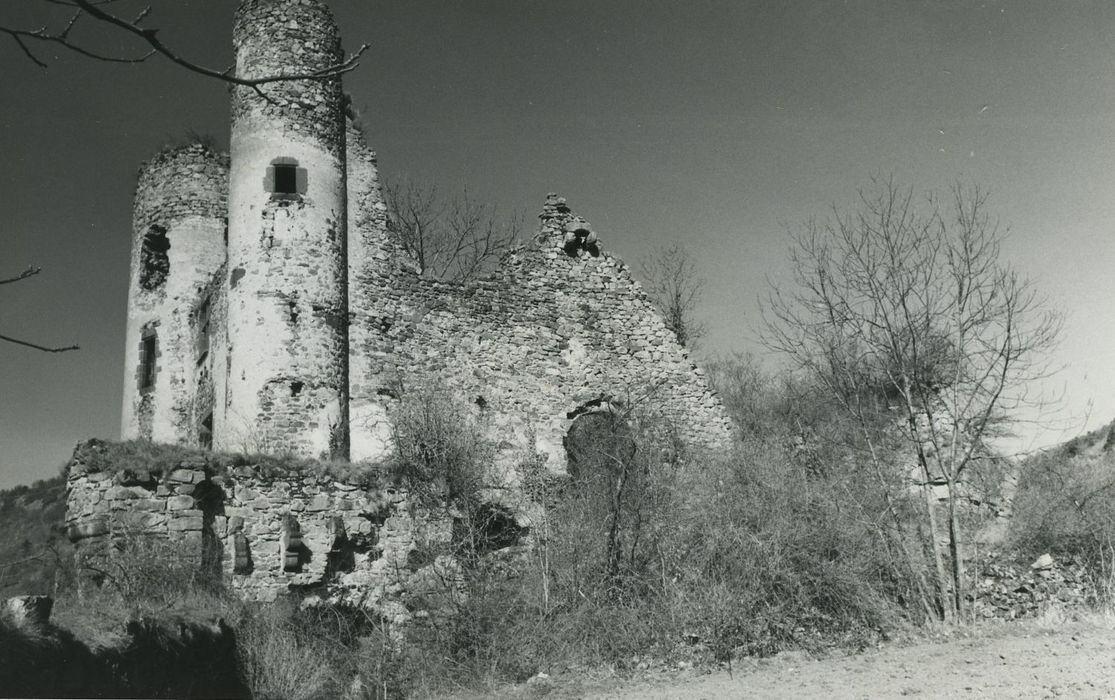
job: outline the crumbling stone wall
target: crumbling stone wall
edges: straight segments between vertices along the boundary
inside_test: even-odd
[[[104,467],[105,443],[91,441],[77,448],[67,471],[67,534],[85,556],[113,556],[111,542],[140,537],[160,537],[182,545],[183,556],[195,557],[199,565],[221,573],[230,588],[249,600],[271,600],[291,593],[362,606],[380,613],[389,622],[403,625],[422,612],[413,601],[430,597],[454,565],[446,553],[453,532],[449,515],[419,507],[386,476],[366,476],[358,480],[328,474],[322,465],[231,464],[226,456],[197,454],[186,456],[161,471]]]
[[[353,401],[385,401],[409,384],[430,381],[448,387],[477,405],[496,442],[503,444],[508,462],[525,450],[546,454],[551,470],[565,470],[564,438],[578,413],[617,404],[641,403],[656,408],[690,444],[713,446],[725,444],[730,432],[729,420],[700,370],[677,341],[624,263],[603,250],[589,223],[572,213],[563,199],[550,194],[541,215],[541,227],[534,241],[508,255],[490,277],[468,284],[454,284],[425,279],[408,270],[386,264],[369,281],[377,287],[376,303],[365,318],[361,344],[352,350],[364,366],[375,368],[352,391]],[[359,435],[376,427],[353,422],[354,445],[366,443]]]
[[[376,337],[383,331],[378,325],[382,316],[384,290],[391,289],[397,274],[414,273],[416,268],[388,230],[387,208],[384,202],[375,155],[353,118],[348,120],[347,147],[349,299],[349,352],[350,426],[362,426],[357,430],[350,430],[351,453],[354,458],[376,457],[388,453],[390,441],[389,421],[383,397],[375,392],[383,385],[386,355],[377,351]]]
[[[1096,599],[1096,590],[1086,568],[1081,562],[1072,559],[1060,560],[1046,554],[1029,564],[992,553],[971,563],[969,567],[973,574],[973,590],[968,593],[975,618],[1010,620],[1038,616],[1052,608],[1071,610],[1083,610]]]
[[[176,443],[191,433],[196,361],[190,314],[196,308],[211,278],[225,262],[224,232],[226,226],[229,158],[197,144],[162,152],[140,168],[135,201],[125,361],[124,396],[122,431],[125,438],[142,438]]]

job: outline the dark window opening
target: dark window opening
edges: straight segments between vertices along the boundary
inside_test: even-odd
[[[212,413],[208,413],[202,420],[199,427],[198,442],[200,447],[211,451],[213,442],[213,436],[212,432],[213,426],[213,420]]]
[[[290,164],[276,164],[274,167],[274,188],[273,192],[277,194],[298,194],[297,179],[297,166]]]
[[[351,540],[343,524],[343,519],[336,515],[332,519],[332,526],[334,539],[331,548],[326,557],[327,565],[326,564],[327,577],[335,577],[340,574],[355,571],[355,555],[361,543]]]
[[[249,575],[254,569],[249,543],[246,536],[241,532],[236,532],[233,537],[233,548],[234,552],[233,573],[240,575]]]
[[[140,285],[144,290],[152,291],[162,286],[165,282],[169,273],[169,261],[168,252],[171,246],[167,234],[167,229],[157,225],[152,225],[144,236],[141,243],[140,260]]]
[[[310,551],[302,541],[302,530],[300,525],[293,515],[288,513],[284,515],[283,533],[281,538],[282,552],[282,568],[285,573],[302,573],[304,565],[311,560]]]
[[[301,393],[304,387],[304,383],[300,381],[294,381],[290,383],[291,397],[297,396]]]
[[[157,347],[157,337],[155,333],[150,333],[143,336],[141,343],[140,362],[140,376],[139,389],[144,390],[152,388],[155,382],[155,378]]]
[[[282,157],[272,160],[266,170],[264,181],[264,190],[270,192],[272,201],[286,202],[299,201],[307,191],[307,172],[305,168],[299,167],[297,160],[287,157]]]
[[[198,308],[196,322],[197,329],[196,348],[195,347],[198,365],[207,357],[210,347],[210,340],[211,326],[210,322],[211,310],[210,299],[207,297]]]

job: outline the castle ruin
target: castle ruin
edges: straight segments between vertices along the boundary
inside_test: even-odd
[[[624,264],[604,250],[593,227],[556,195],[547,196],[534,239],[506,254],[489,276],[459,284],[423,278],[390,229],[373,152],[351,114],[340,77],[268,83],[263,94],[246,86],[232,88],[231,153],[221,155],[199,144],[163,152],[141,167],[135,202],[121,437],[205,448],[223,453],[276,454],[376,462],[391,453],[391,414],[405,388],[432,384],[465,401],[497,448],[494,466],[512,492],[517,485],[509,466],[531,458],[555,475],[567,472],[565,440],[578,419],[642,396],[675,426],[680,439],[694,445],[723,445],[730,433],[729,420],[704,377]],[[163,474],[111,474],[88,469],[77,456],[70,472],[69,527],[73,540],[103,539],[127,523],[215,550],[235,588],[269,597],[286,586],[306,585],[336,573],[322,553],[356,538],[366,544],[343,576],[362,587],[375,578],[385,541],[400,561],[415,547],[413,533],[431,528],[399,510],[406,496],[306,474],[263,477],[244,467],[230,473],[191,463]],[[237,76],[310,74],[339,62],[344,53],[333,17],[323,0],[242,0],[233,29]],[[305,568],[286,561],[294,537],[309,553]]]
[[[421,277],[389,230],[374,154],[347,109],[341,78],[268,83],[265,95],[242,85],[232,89],[231,154],[223,155],[197,145],[161,153],[141,168],[135,203],[125,363],[123,438],[201,446],[217,450],[376,460],[389,450],[389,416],[397,382],[434,381],[475,402],[505,433],[500,437],[522,447],[530,432],[537,448],[561,467],[563,439],[575,414],[636,389],[655,388],[655,398],[692,441],[715,444],[727,434],[728,422],[702,376],[622,262],[603,251],[593,228],[553,194],[547,198],[535,240],[507,255],[491,275],[474,283],[454,284]],[[340,37],[329,8],[319,0],[242,0],[234,28],[237,74],[245,77],[318,71],[343,59]]]

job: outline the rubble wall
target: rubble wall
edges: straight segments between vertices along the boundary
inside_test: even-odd
[[[447,551],[452,531],[450,518],[411,504],[407,494],[384,475],[349,479],[330,474],[315,464],[279,468],[274,464],[236,464],[219,455],[195,453],[177,459],[163,469],[119,468],[111,463],[112,446],[97,440],[79,445],[68,468],[66,533],[85,556],[112,556],[110,543],[127,544],[129,539],[159,537],[180,545],[182,556],[196,557],[199,565],[221,573],[227,585],[247,600],[271,600],[286,594],[310,595],[373,609],[395,624],[406,624],[416,611],[409,600],[421,590],[423,599],[430,597],[425,585],[443,578],[432,573],[453,566],[447,557],[430,557],[426,553]]]
[[[438,282],[395,267],[381,271],[388,280],[376,279],[376,304],[361,321],[365,326],[360,345],[352,348],[371,370],[353,381],[352,401],[385,402],[389,414],[392,397],[415,383],[431,383],[450,389],[477,406],[494,440],[508,452],[533,450],[547,456],[550,470],[565,470],[563,440],[577,414],[607,404],[648,406],[661,413],[688,443],[713,447],[727,442],[731,428],[721,404],[685,348],[681,347],[625,264],[602,249],[588,223],[570,212],[563,199],[550,195],[541,217],[543,223],[535,240],[505,257],[496,271],[487,278],[465,284]],[[361,433],[376,428],[353,421],[354,444],[362,441]]]

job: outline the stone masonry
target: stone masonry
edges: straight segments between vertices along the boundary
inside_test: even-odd
[[[429,601],[445,591],[446,573],[456,570],[448,554],[453,520],[446,514],[421,508],[387,477],[371,476],[356,480],[333,476],[314,466],[282,467],[245,463],[231,464],[221,457],[198,452],[161,470],[129,470],[103,466],[106,444],[95,440],[79,445],[68,468],[67,533],[84,557],[107,557],[138,541],[158,540],[175,544],[175,555],[195,557],[245,599],[266,601],[292,593],[375,610],[392,624],[405,624],[429,611]]]

